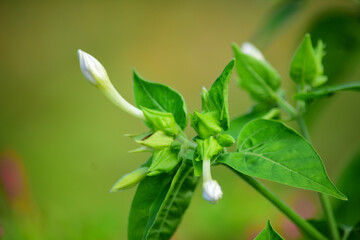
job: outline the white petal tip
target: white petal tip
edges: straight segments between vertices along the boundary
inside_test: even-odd
[[[77,51],[80,64],[80,68],[82,72],[86,79],[90,81],[93,85],[103,84],[109,81],[107,74],[105,69],[98,60],[89,54],[85,52],[80,49],[77,50]]]
[[[209,202],[213,204],[214,204],[220,199],[221,199],[223,194],[220,185],[215,180],[211,180],[206,182],[203,184],[203,198]]]
[[[258,49],[252,44],[248,42],[244,42],[241,47],[242,52],[259,60],[263,61],[265,60],[260,50]]]

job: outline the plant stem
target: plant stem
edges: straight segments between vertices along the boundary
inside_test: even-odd
[[[301,101],[298,102],[297,109],[296,109],[284,99],[275,95],[276,99],[279,106],[281,106],[292,118],[296,117],[296,119],[300,129],[300,131],[304,138],[308,140],[311,144],[311,139],[304,119],[302,116],[303,111],[304,113],[305,103]],[[331,236],[333,240],[340,240],[340,236],[333,213],[329,198],[328,196],[320,193],[319,196],[320,196],[320,200],[325,216],[326,217],[328,226],[331,233]],[[304,90],[304,86],[300,86],[299,88],[299,92],[303,92]]]
[[[328,196],[323,194],[319,194],[324,213],[327,220],[327,223],[330,230],[331,234],[333,240],[340,240],[340,236],[336,223],[335,218],[333,214],[332,208],[330,202],[330,200]]]
[[[179,135],[178,133],[177,138],[180,142],[184,143],[193,148],[196,148],[197,144],[193,142],[192,142],[189,140],[188,139],[184,132],[179,128]]]
[[[298,114],[297,110],[283,98],[278,96],[279,95],[274,95],[274,97],[276,100],[279,106],[293,118],[297,116]]]
[[[331,238],[334,240],[340,240],[340,235],[337,226],[336,222],[332,209],[329,197],[326,195],[319,193],[319,196],[323,211],[331,234]],[[302,116],[298,116],[297,118],[298,126],[299,124],[301,134],[310,142],[311,142],[310,135],[307,128],[306,124]]]
[[[275,206],[291,220],[295,224],[307,235],[313,239],[318,240],[326,240],[327,238],[321,234],[318,230],[300,216],[285,203],[281,200],[272,192],[265,186],[260,182],[254,178],[241,173],[236,171],[229,167],[232,170],[240,177],[244,180],[255,189]]]

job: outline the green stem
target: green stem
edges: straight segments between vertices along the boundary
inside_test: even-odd
[[[276,95],[276,99],[279,106],[281,106],[292,118],[296,117],[297,122],[299,126],[301,134],[310,142],[311,142],[310,134],[309,133],[305,122],[304,119],[301,114],[304,112],[305,104],[304,102],[298,102],[298,109],[296,109],[284,99]],[[324,213],[327,220],[328,226],[330,230],[331,234],[333,240],[340,240],[340,236],[338,230],[331,206],[330,201],[328,196],[320,193],[319,195]],[[304,87],[299,88],[299,92],[303,91]]]
[[[178,133],[177,138],[180,142],[184,143],[193,148],[196,148],[197,146],[197,144],[193,142],[190,141],[182,130],[182,129],[179,128],[179,135]]]
[[[283,98],[278,96],[279,95],[274,95],[274,97],[276,100],[279,106],[293,118],[297,116],[298,114],[297,110],[289,103]]]
[[[340,240],[340,235],[337,226],[336,222],[332,209],[329,197],[326,195],[319,193],[320,200],[324,213],[327,223],[329,229],[331,234],[331,238],[334,240]],[[310,142],[311,142],[310,135],[303,117],[298,115],[297,119],[298,125],[299,125],[301,134]]]
[[[324,213],[327,220],[327,223],[330,230],[331,235],[333,240],[339,240],[341,239],[340,236],[332,209],[330,202],[330,200],[328,196],[323,194],[319,194]]]
[[[305,122],[302,116],[298,116],[300,117],[297,117],[297,122],[299,126],[301,134],[302,134],[304,138],[308,140],[310,143],[311,141],[310,135],[309,133]]]
[[[283,213],[295,224],[307,235],[312,239],[319,240],[326,240],[327,238],[325,237],[315,228],[300,216],[285,203],[281,200],[272,192],[264,185],[254,178],[241,173],[236,171],[229,167],[232,170],[240,177],[244,180],[262,195],[281,211]]]

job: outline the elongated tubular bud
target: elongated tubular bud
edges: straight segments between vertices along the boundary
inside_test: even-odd
[[[213,204],[214,204],[220,199],[221,199],[223,194],[220,185],[214,180],[212,180],[210,169],[210,160],[204,158],[203,163],[203,198],[209,202]]]
[[[112,84],[105,69],[99,61],[95,58],[89,54],[79,49],[78,54],[80,65],[81,70],[86,79],[95,86],[99,89],[117,106],[123,110],[131,115],[141,119],[145,121],[145,117],[142,111],[131,104],[124,99],[117,91]]]

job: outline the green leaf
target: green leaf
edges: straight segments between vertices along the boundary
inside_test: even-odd
[[[266,228],[253,240],[283,240],[283,239],[272,227],[270,223],[268,220]]]
[[[306,34],[302,42],[297,50],[295,55],[291,63],[290,70],[290,75],[293,80],[298,84],[303,85],[308,84],[312,86],[312,87],[316,87],[321,85],[325,83],[327,79],[323,76],[323,72],[322,59],[324,55],[324,47],[323,43],[319,40],[317,47],[314,49],[312,45],[310,34]]]
[[[136,142],[146,146],[149,147],[156,149],[160,149],[168,147],[170,147],[172,142],[174,141],[174,138],[168,135],[162,131],[158,131],[156,132],[144,139],[136,141]]]
[[[318,88],[308,92],[295,94],[294,97],[297,100],[304,100],[319,99],[325,97],[331,96],[336,93],[340,91],[360,91],[360,81],[356,81],[358,82],[353,82],[342,84],[335,85],[331,86],[326,86]]]
[[[267,119],[271,119],[276,118],[279,114],[277,113],[278,109],[274,108],[276,109],[273,110],[266,106],[262,106],[256,105],[250,109],[247,113],[238,117],[230,121],[230,127],[225,133],[230,135],[234,138],[237,139],[243,127],[249,122],[256,119],[266,117]],[[274,111],[276,111],[275,113],[274,115]]]
[[[152,163],[148,171],[148,176],[152,176],[157,175],[163,173],[168,173],[172,171],[178,164],[180,160],[178,156],[177,152],[172,151],[170,148],[167,148],[154,152],[153,157]]]
[[[203,90],[202,101],[202,105],[203,111],[208,112],[217,112],[219,121],[221,127],[225,130],[227,130],[229,126],[228,99],[228,87],[231,76],[235,62],[235,59],[232,59],[227,65],[219,77],[215,81],[208,92],[204,88]]]
[[[271,103],[276,101],[275,100],[274,96],[279,89],[281,84],[279,75],[275,69],[265,60],[260,60],[254,57],[244,53],[236,44],[233,44],[233,48],[236,60],[236,69],[238,73],[239,77],[238,85],[244,89],[249,92],[250,96],[255,100],[259,102]]]
[[[136,105],[159,111],[172,113],[178,125],[183,129],[186,127],[187,121],[187,109],[183,98],[180,93],[169,87],[163,84],[157,83],[152,82],[144,79],[134,70],[133,80],[134,82],[134,93]]]
[[[169,190],[173,176],[166,174],[162,174],[157,176],[147,177],[141,181],[138,187],[133,200],[131,207],[129,216],[128,233],[128,240],[135,240],[144,239],[143,237],[146,233],[147,226],[149,221],[153,221],[154,216],[159,210]]]
[[[224,154],[217,159],[218,162],[223,163],[244,174],[265,179],[300,188],[317,191],[323,193],[328,194],[343,200],[347,199],[332,183],[327,175],[324,167],[322,161],[310,143],[293,130],[289,128],[282,123],[277,121],[261,119],[257,119],[247,124],[242,130],[238,139],[238,152]]]
[[[180,222],[182,217],[189,205],[199,178],[194,176],[193,169],[191,161],[184,160],[173,179],[166,195],[160,205],[160,199],[154,203],[154,206],[161,206],[158,208],[151,209],[150,214],[142,240],[156,240],[163,239],[165,240],[170,239]],[[140,205],[137,207],[141,208],[144,207]]]

